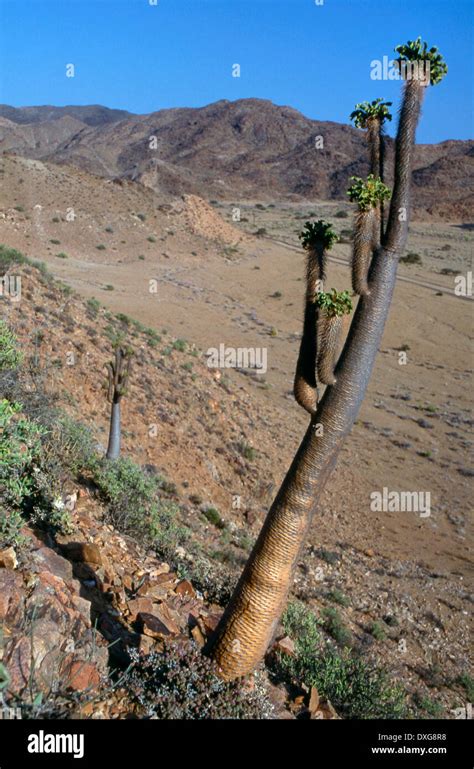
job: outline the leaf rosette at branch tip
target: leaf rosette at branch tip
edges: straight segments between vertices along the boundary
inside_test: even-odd
[[[339,292],[334,288],[329,292],[319,292],[315,298],[315,302],[318,308],[328,317],[342,316],[351,312],[353,307],[350,292],[346,290]]]
[[[357,128],[365,129],[371,120],[378,121],[381,123],[392,120],[392,115],[389,110],[389,107],[392,106],[392,102],[386,102],[381,98],[377,98],[371,102],[365,101],[356,104],[353,112],[351,113],[350,118],[354,123]]]
[[[413,79],[413,70],[408,65],[411,63],[424,63],[426,69],[429,67],[429,81],[431,85],[436,85],[445,77],[448,71],[448,67],[443,56],[439,52],[438,48],[434,46],[428,49],[428,45],[420,36],[415,40],[408,40],[406,44],[402,44],[395,47],[395,52],[399,54],[399,57],[394,63],[398,68],[402,76],[406,79]]]
[[[351,177],[352,184],[346,193],[352,202],[356,202],[360,210],[366,210],[371,207],[375,207],[380,202],[391,197],[391,189],[385,185],[379,177],[375,177],[373,174],[369,174],[366,180],[356,176]]]
[[[306,221],[303,231],[299,235],[302,245],[305,250],[310,250],[317,247],[321,247],[325,250],[330,250],[339,239],[339,237],[333,229],[331,224],[321,219],[315,222]]]

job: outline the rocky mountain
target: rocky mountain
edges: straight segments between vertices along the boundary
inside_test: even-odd
[[[272,200],[325,199],[344,199],[349,177],[368,173],[364,132],[343,124],[309,119],[295,109],[259,99],[243,99],[232,102],[223,100],[201,108],[164,109],[144,116],[100,107],[0,107],[0,150],[25,156],[78,167],[103,177],[132,179],[167,195],[192,193],[223,200],[246,199]],[[415,213],[448,219],[468,219],[474,198],[473,141],[447,141],[434,145],[418,145],[414,161]],[[393,153],[393,140],[386,139],[388,179]]]
[[[23,107],[17,108],[2,104],[0,108],[0,117],[5,118],[19,124],[43,123],[58,120],[64,117],[72,117],[90,126],[97,126],[115,122],[129,117],[133,114],[125,110],[112,109],[99,105],[72,105],[60,107],[50,105]]]

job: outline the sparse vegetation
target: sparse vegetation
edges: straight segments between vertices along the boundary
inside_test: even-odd
[[[255,449],[249,444],[245,441],[241,441],[238,445],[239,452],[243,457],[249,461],[254,461],[256,454]]]
[[[86,303],[88,313],[92,319],[96,318],[100,309],[101,305],[99,301],[93,297],[88,299]]]
[[[381,622],[375,621],[370,624],[369,630],[370,634],[378,641],[382,641],[386,639],[386,631]]]
[[[162,654],[154,653],[145,658],[140,658],[137,654],[133,655],[134,665],[127,679],[127,687],[140,706],[145,717],[159,719],[259,719],[271,717],[273,709],[258,678],[252,690],[241,681],[226,684],[218,675],[214,663],[202,655],[200,649],[191,642],[185,645],[175,645],[167,646]]]
[[[225,523],[217,509],[212,507],[206,507],[203,511],[203,515],[207,521],[217,528],[222,529],[225,527]]]
[[[185,533],[176,523],[177,506],[163,498],[160,493],[160,477],[147,474],[129,458],[120,458],[113,462],[98,461],[94,467],[93,480],[107,506],[107,515],[111,523],[123,532],[132,534],[141,541],[154,546],[163,554],[174,550],[183,540]]]
[[[0,371],[6,371],[15,370],[20,364],[22,360],[22,355],[18,348],[17,339],[7,324],[4,320],[0,320]]]
[[[285,632],[295,641],[295,655],[279,654],[274,669],[277,678],[281,677],[289,683],[316,687],[320,696],[328,698],[339,714],[346,718],[356,719],[379,718],[386,719],[403,718],[407,716],[407,709],[404,692],[400,687],[391,683],[389,676],[371,661],[361,657],[351,650],[347,649],[340,651],[321,637],[321,624],[311,611],[299,603],[290,603],[282,619]]]
[[[416,264],[420,265],[422,264],[422,260],[419,254],[418,254],[414,252],[410,252],[405,255],[401,257],[400,258],[400,262],[404,264]]]

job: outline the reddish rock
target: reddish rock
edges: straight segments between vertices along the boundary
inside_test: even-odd
[[[316,719],[335,720],[339,720],[339,717],[337,713],[329,700],[322,700],[319,704],[318,708],[312,716],[312,717]]]
[[[85,622],[90,623],[91,613],[91,602],[83,598],[79,595],[73,595],[71,600],[73,605],[75,608],[83,618]]]
[[[130,621],[134,622],[137,618],[138,614],[143,613],[152,613],[153,609],[153,604],[151,598],[143,596],[138,598],[131,600],[127,602],[127,607],[129,611],[130,615]]]
[[[137,620],[141,630],[142,634],[156,638],[162,638],[171,635],[171,633],[167,626],[154,614],[142,612],[138,615]]]
[[[257,515],[256,514],[253,510],[249,509],[247,510],[246,510],[244,514],[246,522],[251,526],[255,523],[257,519]]]
[[[12,693],[20,693],[29,684],[31,669],[31,640],[23,635],[22,637],[11,640],[7,645],[4,656],[3,661],[9,675],[8,691]]]
[[[163,651],[164,645],[161,639],[156,639],[146,635],[141,634],[139,637],[137,648],[139,653],[144,655],[148,655],[154,651]]]
[[[153,608],[153,612],[166,626],[171,634],[177,634],[180,632],[179,625],[184,624],[181,616],[170,608],[167,604],[160,604],[158,605],[154,604]]]
[[[274,650],[290,656],[294,656],[295,652],[295,645],[293,641],[290,637],[286,636],[275,642],[274,646]]]
[[[85,542],[72,542],[62,546],[62,550],[68,559],[75,562],[79,562],[99,565],[102,565],[102,558],[100,550],[98,546],[94,544]]]
[[[124,575],[122,580],[124,588],[130,591],[132,590],[133,585],[133,581],[131,576],[127,574],[125,575]]]
[[[312,686],[309,699],[308,708],[311,713],[316,713],[319,707],[320,699],[318,691],[316,687]]]
[[[153,585],[148,588],[146,595],[148,597],[153,601],[158,603],[161,602],[166,601],[169,595],[169,591],[171,586],[166,587],[162,585]]]
[[[193,598],[196,598],[196,593],[191,583],[187,579],[182,579],[175,588],[175,592],[179,595],[184,596],[189,596]]]
[[[169,607],[164,604],[158,605],[154,604],[152,613],[140,613],[136,620],[143,625],[144,628],[146,625],[151,632],[155,627],[158,635],[177,635],[180,631],[177,620],[179,619],[170,611]],[[152,634],[143,629],[142,632],[148,635]],[[154,624],[154,619],[157,624]],[[164,633],[162,630],[164,627]]]
[[[162,573],[156,575],[153,579],[153,583],[157,585],[161,585],[169,583],[170,584],[174,582],[176,578],[176,574],[172,572]]]
[[[76,691],[84,691],[97,688],[100,683],[100,674],[95,664],[82,660],[75,659],[66,663],[61,669],[62,682],[66,688]]]
[[[17,568],[18,564],[16,553],[13,547],[8,547],[0,551],[0,567],[13,570]]]
[[[192,628],[191,633],[194,639],[200,648],[204,646],[206,641],[205,637],[199,627],[197,625]]]
[[[222,614],[210,614],[208,615],[201,615],[199,618],[199,624],[204,634],[208,636],[215,631],[220,620]]]
[[[149,573],[151,578],[156,581],[158,577],[163,577],[166,575],[174,579],[176,575],[170,572],[170,568],[167,563],[163,563],[156,567],[151,569]]]
[[[139,583],[138,581],[139,586],[136,590],[136,594],[139,596],[145,596],[148,592],[151,586],[150,580],[147,575],[144,579],[140,578]],[[137,584],[137,579],[135,576],[135,584]]]
[[[66,582],[72,579],[73,575],[72,566],[70,562],[58,554],[53,550],[47,547],[41,547],[32,553],[32,559],[37,571],[48,571],[58,576]]]
[[[25,594],[23,588],[23,579],[20,573],[9,570],[2,570],[0,573],[0,621],[13,625],[20,620],[23,612],[23,605]]]

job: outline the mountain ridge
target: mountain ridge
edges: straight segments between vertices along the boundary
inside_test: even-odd
[[[101,176],[141,182],[158,192],[170,195],[193,194],[225,200],[241,199],[284,200],[313,199],[344,200],[350,176],[368,174],[365,134],[361,130],[337,122],[310,119],[293,107],[276,105],[268,100],[250,98],[233,101],[221,100],[199,108],[183,107],[160,110],[142,115],[95,105],[58,107],[47,106],[14,108],[0,104],[0,151],[61,164],[72,165]],[[450,219],[468,219],[474,198],[474,141],[448,140],[435,144],[416,146],[414,163],[415,213]],[[392,183],[393,138],[386,137],[387,183]]]

